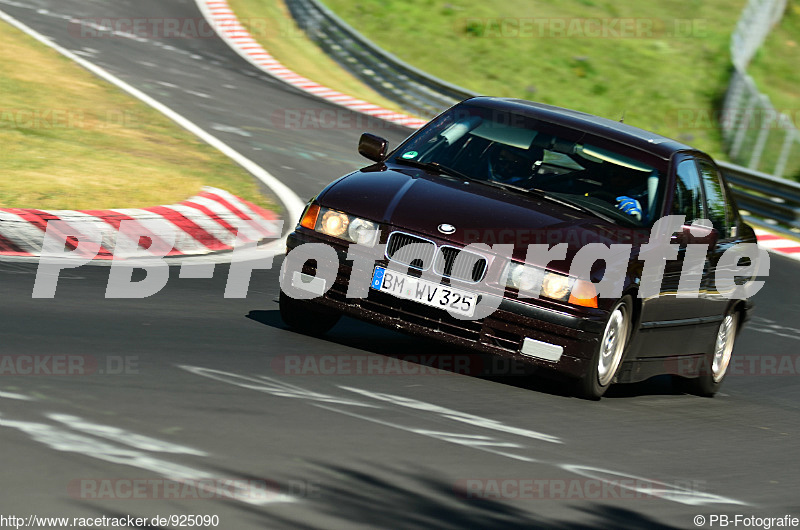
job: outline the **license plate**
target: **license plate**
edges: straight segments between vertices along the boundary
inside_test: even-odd
[[[370,288],[404,299],[412,300],[428,306],[435,307],[470,317],[474,315],[478,294],[454,288],[386,269],[386,268],[376,266]]]

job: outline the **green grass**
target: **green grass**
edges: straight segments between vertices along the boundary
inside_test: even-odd
[[[487,95],[524,98],[575,109],[615,119],[625,115],[625,122],[679,139],[725,159],[717,123],[703,118],[719,105],[730,75],[729,38],[743,7],[745,0],[667,0],[660,2],[584,0],[507,0],[501,3],[466,0],[325,0],[325,4],[375,43],[409,63],[440,78]],[[617,30],[622,37],[585,36],[595,22],[610,24],[634,24],[633,29]]]
[[[55,209],[92,209],[144,207],[181,201],[197,193],[205,185],[219,187],[273,210],[277,208],[276,201],[262,195],[256,182],[251,176],[224,156],[149,107],[96,77],[71,61],[7,24],[0,23],[0,127],[0,207]]]

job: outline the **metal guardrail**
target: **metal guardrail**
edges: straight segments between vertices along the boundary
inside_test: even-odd
[[[737,205],[748,222],[796,238],[800,237],[800,183],[794,182],[733,164],[722,162],[717,162],[732,188]]]
[[[478,94],[436,78],[411,66],[380,48],[364,37],[317,0],[285,0],[291,14],[295,21],[307,35],[344,68],[386,97],[398,103],[407,111],[422,117],[431,118],[458,102]]]

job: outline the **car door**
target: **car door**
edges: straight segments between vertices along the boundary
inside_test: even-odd
[[[699,259],[696,274],[698,287],[694,296],[678,295],[689,245],[702,245],[706,248],[713,248],[716,238],[716,231],[706,227],[691,227],[692,223],[707,218],[702,179],[696,159],[692,154],[681,153],[674,158],[671,197],[665,211],[666,215],[680,215],[685,217],[684,226],[672,236],[670,244],[677,247],[677,259],[667,261],[659,295],[643,301],[638,348],[640,357],[656,357],[697,353],[701,353],[695,327],[710,315],[708,305],[702,294],[709,267],[707,252],[703,252]]]

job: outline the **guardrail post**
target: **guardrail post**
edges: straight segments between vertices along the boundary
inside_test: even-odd
[[[744,111],[740,123],[737,125],[738,129],[729,153],[732,159],[736,159],[739,153],[750,123],[752,119],[752,112],[758,95],[751,92],[747,94],[748,98],[747,106]]]
[[[760,107],[763,112],[761,120],[754,120],[754,122],[760,125],[758,136],[752,152],[748,166],[751,169],[758,170],[758,166],[772,125],[776,120],[776,112],[771,105],[768,97],[764,94],[760,94],[758,99],[760,104]]]
[[[745,87],[743,76],[740,71],[735,69],[727,90],[720,118],[720,124],[725,142],[729,145],[732,143],[735,132],[735,127],[740,117],[741,109],[741,103],[744,95]]]
[[[780,154],[775,167],[774,174],[778,176],[783,176],[794,141],[797,136],[797,129],[787,127],[785,130],[786,133]],[[790,122],[790,118],[784,114],[781,114],[781,118],[782,122],[786,121]]]

